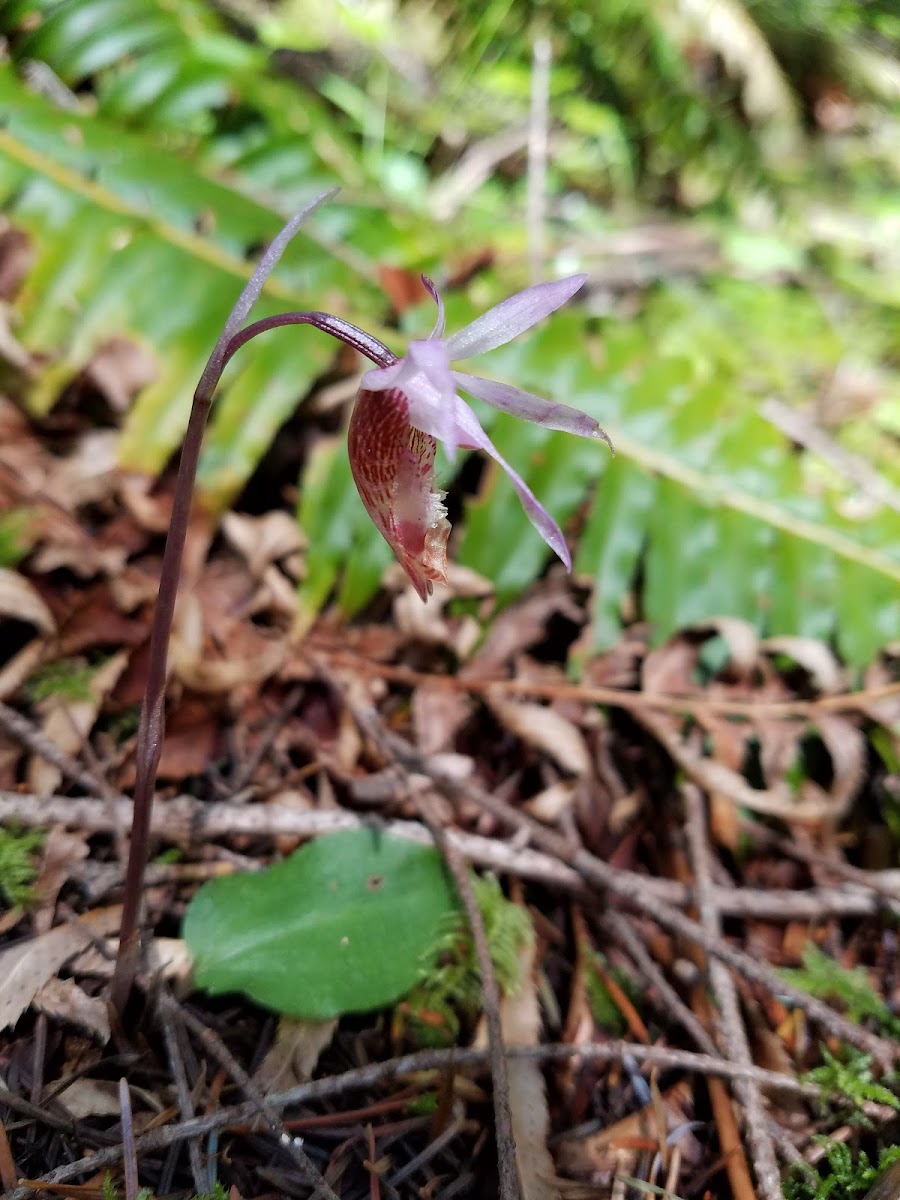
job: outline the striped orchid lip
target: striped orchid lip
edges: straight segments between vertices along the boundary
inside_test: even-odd
[[[612,448],[611,440],[594,419],[572,407],[547,400],[516,387],[455,370],[451,364],[504,345],[564,305],[586,283],[587,275],[574,275],[560,280],[531,286],[501,302],[449,337],[444,337],[445,309],[435,285],[424,275],[421,280],[437,305],[437,323],[427,339],[410,342],[405,356],[398,358],[378,339],[338,317],[322,312],[291,312],[259,321],[234,334],[223,348],[220,370],[240,346],[268,329],[289,324],[310,324],[356,349],[377,365],[363,376],[347,434],[350,468],[361,498],[375,526],[390,545],[421,598],[426,601],[436,582],[447,582],[447,541],[450,530],[442,493],[434,488],[436,443],[440,440],[452,460],[459,448],[483,450],[505,470],[533,526],[570,571],[571,559],[562,531],[531,490],[492,443],[469,404],[458,395],[460,389],[498,409],[549,429],[602,439]],[[282,231],[267,255],[259,290],[293,232],[291,223]]]

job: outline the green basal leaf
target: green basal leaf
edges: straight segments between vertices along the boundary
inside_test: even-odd
[[[285,861],[262,872],[237,875],[210,882],[200,889],[189,907],[183,932],[193,959],[196,984],[214,994],[241,990],[259,1003],[286,1014],[307,1019],[326,1019],[350,1012],[365,1012],[394,1002],[415,984],[439,923],[456,910],[455,896],[437,851],[364,829],[324,836],[310,842]]]

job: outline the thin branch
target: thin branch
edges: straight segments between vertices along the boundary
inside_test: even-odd
[[[103,795],[106,789],[104,781],[92,773],[44,734],[24,716],[0,701],[0,727],[20,744],[58,769],[64,778],[90,792]]]
[[[722,715],[743,716],[749,719],[772,717],[809,719],[825,712],[864,712],[872,703],[900,696],[900,681],[872,688],[824,696],[812,701],[791,701],[729,700],[577,684],[549,683],[540,680],[496,679],[473,679],[419,672],[406,667],[380,663],[352,654],[323,647],[321,652],[327,653],[329,663],[334,666],[349,666],[363,674],[374,675],[389,681],[412,686],[424,684],[434,687],[444,686],[451,690],[479,694],[495,689],[509,695],[530,696],[552,700],[571,700],[584,704],[598,704],[629,711],[658,710],[687,715]]]
[[[427,793],[415,797],[420,814],[451,874],[464,909],[472,937],[479,969],[488,1035],[499,1181],[500,1200],[522,1200],[522,1187],[519,1175],[510,1099],[509,1075],[505,1055],[500,1010],[501,998],[483,919],[465,861],[433,811]],[[328,672],[327,682],[336,691],[362,733],[372,738],[379,749],[390,758],[394,757],[384,727],[372,710],[359,710],[339,682]]]
[[[768,1129],[768,1117],[759,1086],[755,1081],[745,1079],[734,1082],[734,1091],[743,1108],[747,1136],[750,1144],[752,1161],[761,1200],[782,1200],[783,1196],[773,1141]],[[686,816],[685,828],[696,884],[700,922],[711,936],[721,938],[721,921],[712,892],[712,883],[703,799],[699,789],[688,783],[683,789]],[[722,961],[712,959],[707,964],[710,983],[721,1018],[722,1030],[722,1052],[732,1061],[744,1066],[752,1065],[752,1061],[734,980]]]
[[[122,1145],[125,1191],[125,1200],[137,1200],[139,1189],[138,1166],[129,1089],[127,1080],[122,1076],[119,1081],[119,1097],[121,1120]]]
[[[437,822],[428,822],[436,843],[453,877],[464,908],[472,936],[479,968],[487,1027],[495,1121],[495,1130],[501,1200],[522,1200],[522,1190],[519,1175],[510,1101],[509,1075],[506,1061],[500,1012],[501,997],[491,957],[485,926],[465,861]]]
[[[695,1015],[684,1002],[666,978],[627,918],[619,912],[609,911],[603,915],[602,923],[606,930],[624,949],[651,988],[656,991],[660,1002],[658,1006],[666,1015],[674,1018],[689,1035],[702,1052],[714,1056],[719,1053],[712,1038]]]
[[[155,803],[151,820],[151,836],[185,847],[231,836],[249,835],[255,838],[289,836],[305,838],[363,826],[363,819],[350,810],[295,810],[281,805],[202,801],[187,795]],[[900,875],[896,872],[853,872],[851,886],[797,890],[740,888],[734,889],[714,888],[716,902],[723,915],[777,921],[815,921],[835,917],[873,916],[884,909],[900,914]],[[0,790],[0,824],[15,821],[27,827],[45,828],[57,825],[93,833],[114,833],[117,820],[127,827],[132,817],[132,802],[121,800],[111,812],[106,802],[93,798],[36,795]],[[549,853],[462,831],[446,830],[447,838],[471,863],[563,890],[585,900],[592,892],[577,871]],[[678,881],[649,877],[636,872],[620,871],[653,900],[684,908],[694,903],[693,890]],[[415,821],[386,821],[386,832],[426,845],[432,840],[427,830]]]
[[[174,1013],[167,1006],[159,1005],[158,1007],[170,1070],[174,1082],[181,1120],[189,1120],[194,1114],[183,1058],[178,1043],[178,1038],[174,1023]],[[207,1180],[204,1173],[197,1139],[189,1139],[187,1143],[188,1155],[195,1191],[201,1196],[207,1189]]]

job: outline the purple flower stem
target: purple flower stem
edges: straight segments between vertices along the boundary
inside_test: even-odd
[[[181,453],[150,638],[147,677],[138,730],[135,758],[136,773],[130,846],[124,884],[119,946],[109,995],[114,1008],[121,1016],[130,995],[140,958],[139,920],[145,870],[149,849],[152,804],[165,730],[165,691],[169,643],[203,435],[211,405],[225,365],[237,349],[258,332],[277,324],[298,322],[274,317],[238,332],[287,245],[305,219],[338,189],[323,193],[293,217],[270,244],[241,293],[226,322],[197,385]],[[373,360],[381,363],[383,353],[395,358],[380,343],[357,330],[360,339],[379,356]],[[328,323],[345,324],[324,314],[294,314],[322,317],[322,323],[310,321],[329,332]]]
[[[312,311],[278,314],[255,322],[234,335],[225,346],[222,362],[223,367],[239,348],[254,337],[269,330],[289,325],[308,324],[330,335],[356,350],[380,367],[390,366],[397,361],[396,356],[377,338],[340,318],[324,312]]]

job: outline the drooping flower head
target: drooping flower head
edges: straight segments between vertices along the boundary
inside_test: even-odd
[[[320,312],[289,313],[259,321],[233,336],[226,346],[222,366],[245,341],[268,329],[286,324],[309,323],[354,347],[377,365],[363,376],[348,430],[349,461],[359,494],[376,527],[392,548],[419,595],[426,600],[436,582],[446,583],[448,525],[443,493],[435,489],[435,449],[439,440],[452,459],[459,448],[484,450],[505,470],[532,524],[569,570],[572,562],[561,530],[518,473],[505,461],[482,428],[474,411],[458,393],[460,389],[499,409],[547,428],[610,441],[595,419],[567,405],[551,402],[515,387],[452,369],[452,363],[502,346],[562,306],[585,284],[586,275],[575,275],[561,280],[532,286],[493,307],[457,333],[444,337],[444,305],[434,285],[423,275],[423,282],[438,307],[437,321],[429,338],[411,342],[400,359],[374,337],[337,317]],[[278,259],[270,253],[267,275]]]

